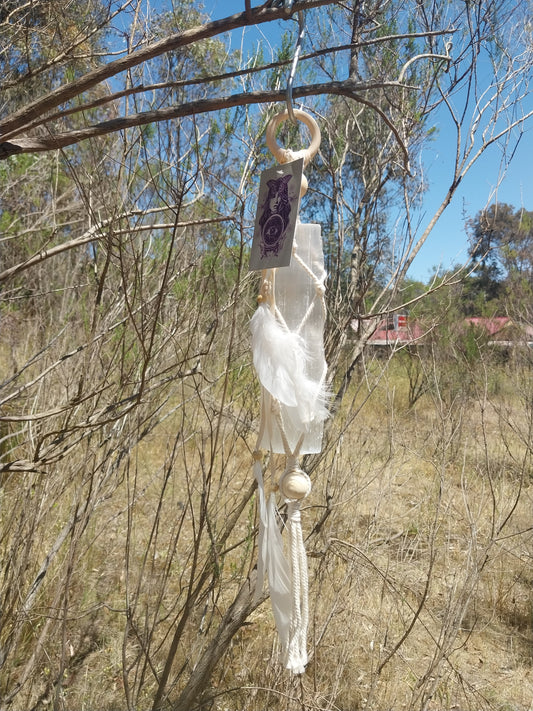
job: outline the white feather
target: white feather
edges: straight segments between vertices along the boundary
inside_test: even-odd
[[[268,553],[267,562],[270,597],[274,617],[281,644],[284,651],[288,646],[289,642],[292,601],[292,589],[290,565],[284,554],[282,538],[278,525],[278,514],[274,494],[271,494],[267,506],[267,516],[268,524],[267,545]]]
[[[258,484],[260,524],[259,528],[257,578],[255,597],[256,603],[260,598],[262,593],[265,575],[268,575],[271,604],[280,641],[284,650],[288,649],[292,598],[290,565],[284,554],[282,537],[278,524],[278,518],[275,498],[272,493],[267,503],[265,495],[262,471],[260,461],[255,461],[254,466],[254,474]]]
[[[276,318],[267,304],[260,304],[251,320],[252,344],[254,366],[261,384],[276,400],[290,408],[296,408],[297,415],[302,423],[326,419],[328,415],[326,404],[326,395],[321,384],[306,376],[307,357],[305,343],[299,334],[287,330]]]

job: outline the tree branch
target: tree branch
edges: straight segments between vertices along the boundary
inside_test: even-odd
[[[20,272],[25,270],[56,255],[102,239],[106,236],[103,231],[120,218],[110,220],[105,224],[95,226],[78,238],[56,245],[48,249],[41,250],[26,260],[0,272],[0,283]],[[132,226],[125,229],[116,230],[111,228],[114,235],[127,234],[145,230],[168,229],[202,225],[234,220],[233,216],[221,216],[210,218],[204,218],[174,223],[158,223]]]
[[[0,134],[6,135],[15,131],[24,131],[27,125],[39,118],[45,113],[52,110],[108,79],[165,53],[238,28],[290,17],[283,8],[268,8],[260,7],[218,20],[213,21],[199,27],[189,29],[172,35],[123,57],[106,64],[88,73],[76,80],[34,101],[0,121]],[[336,0],[300,0],[292,5],[291,14],[296,12],[326,5],[334,4]]]
[[[88,139],[131,128],[167,120],[206,113],[232,107],[280,101],[285,102],[285,90],[272,90],[241,93],[228,96],[200,100],[176,106],[134,114],[101,122],[87,128],[41,137],[25,137],[0,143],[0,160],[19,153],[33,153],[50,151],[67,147]],[[408,152],[398,130],[384,112],[370,100],[363,97],[362,92],[388,87],[412,88],[394,81],[386,82],[357,84],[350,80],[331,82],[300,87],[293,89],[294,98],[327,94],[346,96],[375,110],[393,133],[402,150],[406,170],[408,171]]]
[[[71,115],[94,109],[130,96],[166,89],[175,89],[202,85],[208,83],[221,82],[236,78],[240,78],[284,67],[291,64],[292,59],[286,59],[236,70],[216,75],[201,76],[190,79],[168,81],[151,84],[139,84],[98,98],[86,103],[82,103],[46,116],[41,116],[31,123],[26,125],[25,132],[49,122],[59,120]],[[434,37],[451,34],[457,30],[448,28],[444,30],[427,31],[420,33],[415,32],[392,35],[387,35],[360,41],[354,43],[319,49],[300,56],[300,62],[357,48],[359,49],[396,40]],[[445,56],[428,54],[415,57],[408,61],[404,68],[413,61],[424,56],[445,59]],[[4,134],[4,140],[8,141],[20,133],[19,130]],[[401,76],[398,81],[403,81]]]

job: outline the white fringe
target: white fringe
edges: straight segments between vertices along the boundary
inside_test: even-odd
[[[261,597],[266,574],[268,578],[269,592],[276,626],[283,650],[289,648],[289,642],[291,622],[291,570],[283,551],[283,543],[281,534],[278,524],[278,516],[274,493],[270,495],[268,503],[265,496],[261,462],[257,460],[254,464],[254,474],[258,484],[260,520],[258,546],[259,550],[258,567],[258,574],[255,595],[256,601]]]

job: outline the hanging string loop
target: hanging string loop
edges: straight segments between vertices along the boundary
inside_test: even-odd
[[[298,37],[287,85],[286,92],[286,102],[288,115],[291,122],[295,125],[297,124],[297,119],[294,113],[292,97],[293,91],[293,84],[297,66],[302,46],[303,39],[305,31],[303,11],[298,11]]]

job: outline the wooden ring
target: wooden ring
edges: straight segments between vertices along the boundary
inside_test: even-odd
[[[276,142],[275,131],[279,124],[290,118],[287,110],[282,111],[271,119],[268,124],[266,130],[266,142],[267,146],[279,163],[285,163],[300,158],[304,158],[304,166],[307,166],[318,151],[321,140],[321,133],[318,125],[314,118],[307,113],[298,109],[294,109],[294,116],[308,127],[311,133],[311,142],[308,148],[295,152],[288,149],[281,148]]]

